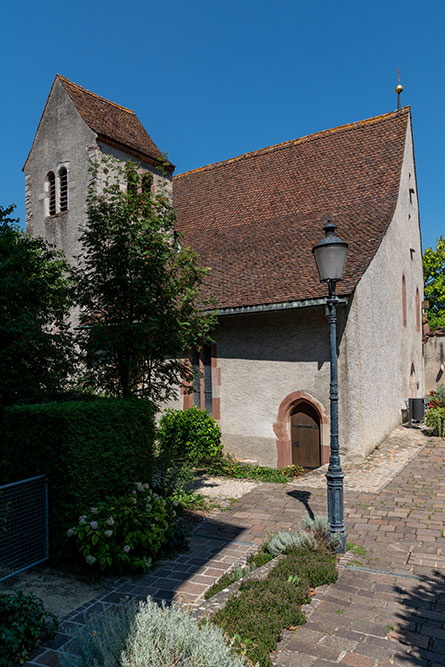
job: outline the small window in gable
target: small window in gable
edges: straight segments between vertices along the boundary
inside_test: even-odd
[[[48,208],[49,216],[52,216],[56,214],[56,198],[55,181],[55,177],[54,172],[50,171],[47,175],[48,191],[48,201],[49,203]]]
[[[68,178],[67,169],[63,166],[59,171],[59,186],[60,208],[60,212],[68,211]]]

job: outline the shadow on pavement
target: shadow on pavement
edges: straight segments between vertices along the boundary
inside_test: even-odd
[[[397,655],[399,664],[416,665],[445,665],[445,582],[444,573],[435,570],[431,580],[419,581],[413,586],[405,586],[395,585],[394,590],[398,596],[401,609],[397,614],[398,623],[390,636],[408,647],[409,655]]]
[[[314,513],[309,503],[309,499],[311,495],[311,493],[307,491],[299,490],[294,490],[286,493],[288,495],[302,503],[307,511],[310,518],[313,519],[314,517]]]

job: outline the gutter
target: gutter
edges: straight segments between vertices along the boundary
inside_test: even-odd
[[[281,311],[282,310],[291,310],[299,308],[315,307],[322,306],[327,306],[328,297],[323,297],[323,298],[268,304],[227,308],[208,310],[202,311],[207,314],[213,313],[219,316],[257,313]],[[337,305],[347,305],[348,301],[348,297],[338,297]]]

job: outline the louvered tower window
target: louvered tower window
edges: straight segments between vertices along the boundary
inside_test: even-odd
[[[142,185],[141,190],[142,188],[142,193],[146,194],[150,194],[152,185],[153,179],[152,175],[148,172],[147,172],[142,175]]]
[[[48,188],[49,206],[49,215],[52,216],[56,214],[56,200],[55,181],[55,177],[54,172],[50,171],[47,175]]]
[[[59,181],[60,191],[59,189],[60,197],[60,211],[63,212],[68,210],[68,178],[67,169],[63,166],[59,171]]]

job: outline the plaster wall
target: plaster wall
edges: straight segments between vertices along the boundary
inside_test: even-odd
[[[260,464],[273,467],[277,465],[277,437],[273,427],[283,399],[294,392],[303,391],[324,407],[325,411],[329,411],[329,375],[328,325],[323,307],[317,307],[248,315],[221,317],[215,336],[219,368],[221,375],[220,397],[221,413],[220,422],[225,450],[238,458],[254,460]],[[322,445],[328,443],[328,424],[324,423],[321,432]],[[340,308],[340,331],[342,313]]]
[[[420,305],[423,300],[423,273],[417,190],[411,129],[408,125],[398,199],[393,218],[380,247],[360,281],[354,293],[340,350],[339,380],[343,389],[340,401],[341,414],[349,416],[342,419],[341,445],[344,452],[365,455],[372,451],[401,420],[401,410],[406,407],[409,397],[424,397],[424,369],[422,351],[421,313],[416,314],[416,292],[418,288]],[[406,326],[404,326],[402,291],[402,275],[406,280]]]
[[[85,223],[86,209],[86,195],[89,178],[88,159],[95,151],[95,133],[91,131],[82,119],[60,81],[56,79],[36,134],[35,140],[25,167],[26,207],[26,231],[33,235],[42,237],[59,249],[63,250],[68,261],[74,264],[80,252],[79,241],[80,231]],[[49,195],[47,179],[48,172],[53,171],[57,177],[58,168],[66,166],[68,174],[68,210],[49,217]],[[58,199],[58,181],[56,177],[56,198]]]
[[[427,394],[431,391],[436,389],[439,384],[445,384],[445,373],[441,370],[441,366],[445,361],[445,333],[431,335],[424,344],[425,370],[425,390]]]
[[[162,174],[160,169],[150,164],[136,158],[120,150],[110,146],[102,142],[98,141],[98,146],[100,150],[104,155],[111,156],[122,162],[130,161],[136,165],[139,173],[144,173],[149,172],[153,175],[154,193],[156,195],[166,195],[172,202],[172,175],[166,172]]]

